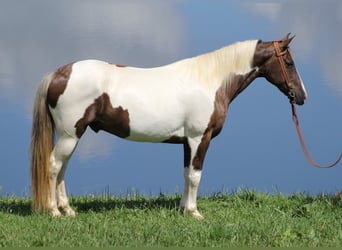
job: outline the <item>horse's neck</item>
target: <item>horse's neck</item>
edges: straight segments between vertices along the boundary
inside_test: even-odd
[[[221,88],[225,89],[225,93],[227,100],[227,104],[231,103],[236,97],[254,81],[259,75],[257,69],[252,69],[251,71],[243,75],[235,75],[226,79]]]
[[[217,89],[223,84],[228,83],[230,78],[236,75],[245,75],[252,71],[251,65],[256,45],[256,41],[244,41],[246,42],[241,42],[219,49],[215,51],[192,58],[184,60],[180,62],[181,67],[189,74],[190,74],[201,84],[213,89]]]
[[[224,89],[227,104],[231,103],[243,90],[249,86],[258,75],[258,72],[256,68],[252,68],[252,66],[257,40],[250,41],[240,42],[224,48],[220,50],[216,51],[219,65],[222,69],[222,72],[226,72],[221,74],[222,79],[221,86],[218,88]]]

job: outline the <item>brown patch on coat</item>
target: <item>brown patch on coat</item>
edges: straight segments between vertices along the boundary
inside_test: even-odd
[[[163,143],[179,144],[185,144],[183,143],[187,142],[187,138],[185,137],[175,136],[171,136],[170,138],[163,141]]]
[[[274,55],[274,48],[271,42],[263,42],[259,40],[256,46],[256,47],[253,58],[252,67],[258,67],[262,65],[273,55]]]
[[[184,137],[173,136],[168,139],[163,141],[163,143],[181,144],[183,144],[184,160],[184,167],[189,167],[191,160],[191,149],[188,142],[187,138],[185,137]]]
[[[183,145],[184,161],[184,167],[188,167],[190,166],[191,158],[191,149],[189,144],[187,140],[186,140]]]
[[[192,164],[195,170],[202,170],[203,166],[204,159],[208,148],[212,137],[212,130],[207,130],[209,131],[206,131],[202,138],[200,143],[198,147],[195,155],[192,161]]]
[[[55,108],[57,104],[59,97],[63,94],[65,90],[72,71],[72,67],[73,63],[71,63],[61,67],[56,70],[52,79],[49,86],[47,94],[47,102],[50,107]]]
[[[126,65],[118,64],[107,62],[110,66],[111,65],[122,68],[128,67]]]
[[[227,114],[229,105],[236,97],[242,91],[258,76],[258,72],[256,70],[252,70],[251,72],[245,75],[236,75],[227,80],[230,82],[224,82],[221,86],[216,92],[214,104],[214,110],[210,118],[207,128],[203,134],[202,138],[192,162],[193,167],[197,170],[201,170],[203,166],[204,158],[210,143],[211,139],[217,136],[221,131],[225,121]]]
[[[114,108],[111,103],[110,99],[107,93],[104,93],[96,99],[94,101],[86,110],[82,118],[78,120],[75,125],[76,131],[76,135],[80,138],[85,131],[88,125],[96,132],[103,130],[119,137],[124,138],[128,137],[130,135],[129,118],[129,113],[127,109],[125,111],[121,106]]]

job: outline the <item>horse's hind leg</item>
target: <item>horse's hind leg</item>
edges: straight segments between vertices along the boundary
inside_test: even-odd
[[[64,177],[65,171],[67,167],[68,161],[66,161],[63,165],[57,178],[57,205],[61,210],[62,208],[66,215],[73,217],[77,215],[76,214],[74,210],[70,207],[69,202],[66,191]]]
[[[66,193],[65,185],[64,180],[64,174],[67,167],[68,162],[77,144],[78,139],[65,134],[59,137],[52,153],[51,158],[50,185],[51,195],[50,200],[51,208],[51,212],[53,216],[60,216],[61,214],[57,207],[61,208],[70,216],[75,216],[75,212],[71,209]]]

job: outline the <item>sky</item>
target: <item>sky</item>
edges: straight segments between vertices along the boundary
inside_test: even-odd
[[[266,41],[282,39],[289,31],[296,36],[291,45],[297,68],[300,73],[308,93],[307,103],[297,109],[302,131],[310,153],[318,163],[329,164],[342,152],[342,42],[342,2],[330,0],[326,1],[307,0],[295,1],[228,1],[218,0],[134,1],[114,0],[84,1],[3,0],[0,12],[0,112],[1,116],[0,143],[0,195],[30,196],[29,150],[34,96],[40,81],[45,74],[67,63],[83,59],[98,59],[114,63],[139,67],[155,67],[208,52],[238,41],[257,39]],[[315,194],[339,192],[342,188],[342,163],[331,169],[317,169],[309,165],[301,149],[292,120],[290,106],[286,97],[264,79],[257,79],[232,102],[222,133],[212,141],[206,157],[199,191],[201,195],[224,191],[232,192],[242,187],[269,193],[280,192],[288,194],[302,192]],[[71,158],[66,174],[66,185],[68,193],[74,195],[100,194],[108,190],[114,194],[123,195],[133,189],[147,195],[182,192],[183,186],[183,150],[181,145],[175,145],[129,142],[105,133],[88,130]]]

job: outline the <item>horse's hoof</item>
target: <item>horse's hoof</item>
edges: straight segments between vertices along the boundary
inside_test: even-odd
[[[70,208],[65,209],[65,212],[67,216],[72,217],[76,217],[76,214],[74,210],[69,207]]]
[[[61,217],[62,216],[61,212],[57,209],[52,209],[54,210],[50,210],[52,211],[50,212],[52,216],[52,217],[57,218]]]
[[[60,206],[59,209],[63,210],[66,216],[73,217],[77,216],[76,215],[76,212],[68,205],[64,206]]]
[[[181,208],[181,212],[182,210],[184,215],[189,214],[193,217],[198,220],[203,220],[204,218],[201,214],[197,209],[193,210],[190,210],[185,208]]]
[[[199,220],[203,220],[204,218],[198,210],[194,210],[196,211],[192,211],[191,214],[195,219]]]

